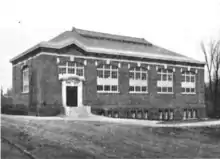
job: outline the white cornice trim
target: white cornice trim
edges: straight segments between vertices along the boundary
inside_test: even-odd
[[[179,65],[170,64],[159,62],[146,62],[135,60],[136,61],[130,60],[125,60],[115,59],[96,57],[81,56],[75,55],[64,54],[52,53],[44,52],[40,52],[40,53],[32,57],[33,58],[35,58],[42,55],[46,55],[62,57],[69,57],[74,56],[74,58],[91,59],[95,60],[99,60],[108,61],[108,60],[120,62],[134,63],[138,64],[136,63],[151,65],[159,66],[163,66],[167,65],[167,67],[169,66],[173,67],[188,68],[189,66],[181,65],[177,64]],[[204,69],[204,67],[201,67],[191,66],[189,67],[191,68],[200,69]],[[19,64],[21,63],[19,63],[15,65],[12,66],[15,66]]]

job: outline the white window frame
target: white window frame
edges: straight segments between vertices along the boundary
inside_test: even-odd
[[[182,71],[181,77],[183,81],[181,83],[181,92],[183,94],[196,94],[196,74],[194,72],[190,71],[184,71],[183,73]],[[187,81],[187,78],[189,78],[189,81]],[[189,92],[187,92],[187,89],[189,89]],[[191,80],[194,78],[194,81]],[[195,89],[194,90],[194,91],[191,90]],[[183,90],[184,88],[184,91],[182,91]]]
[[[140,67],[134,67],[129,69],[129,93],[148,93],[148,70],[146,68]],[[137,79],[137,73],[139,73],[140,74],[140,78]],[[146,89],[146,91],[144,91],[143,92],[142,87],[145,87]],[[143,74],[145,74],[145,78],[147,79],[142,79]],[[135,90],[137,89],[135,88],[140,87],[140,91]],[[130,87],[134,87],[134,90],[130,90]],[[133,79],[130,75],[133,74]],[[138,69],[140,70],[137,70]]]
[[[59,71],[59,75],[65,75],[63,74],[67,75],[66,74],[72,75],[76,75],[82,77],[84,77],[84,65],[80,63],[76,62],[68,61],[63,64],[65,65],[59,65],[58,67]],[[82,74],[77,74],[77,71],[80,71],[78,70],[82,71]],[[73,73],[71,73],[70,70],[73,71],[75,72]],[[63,72],[61,71],[62,69],[63,71]]]
[[[29,93],[29,69],[30,68],[26,67],[22,69],[22,93]]]
[[[118,68],[117,66],[109,64],[102,64],[97,66],[97,92],[100,93],[119,93],[119,89],[118,78],[119,77]],[[107,74],[107,70],[109,73],[109,77],[106,78],[105,75]],[[102,90],[98,90],[98,87],[102,87]],[[110,90],[105,90],[105,87],[108,87],[109,89]],[[116,77],[113,77],[113,74],[113,73],[117,73],[115,74],[114,75],[116,75]],[[114,87],[117,89],[113,90],[113,88]],[[102,71],[102,75],[100,74]]]
[[[161,78],[157,80],[157,93],[160,94],[173,94],[173,70],[167,69],[160,69],[157,71],[157,75],[161,76],[159,77]],[[167,91],[170,90],[167,88],[172,88],[172,92]],[[171,76],[172,78],[171,82],[168,77]],[[163,76],[164,74],[166,77],[166,78],[164,81]],[[166,92],[164,91],[163,93],[163,88],[166,88]],[[160,91],[158,91],[158,87],[160,87]],[[172,72],[169,72],[170,71]]]

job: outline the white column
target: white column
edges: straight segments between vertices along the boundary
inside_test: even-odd
[[[64,108],[64,111],[65,115],[69,115],[66,113],[68,112],[66,104],[66,81],[62,81],[62,104]]]
[[[83,101],[82,103],[83,97],[83,85],[81,80],[78,84],[78,90],[77,94],[78,92],[77,98],[78,96],[78,107],[84,106],[83,105]]]

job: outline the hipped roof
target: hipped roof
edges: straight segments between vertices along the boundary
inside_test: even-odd
[[[133,57],[148,58],[152,59],[165,60],[181,62],[186,62],[198,64],[205,64],[205,63],[191,58],[168,50],[155,45],[147,41],[143,38],[139,38],[110,34],[90,31],[74,28],[70,31],[66,31],[62,33],[54,38],[46,42],[42,42],[27,50],[21,54],[13,58],[11,61],[12,62],[33,51],[40,47],[49,48],[60,49],[70,45],[74,44],[82,49],[87,52],[102,54],[119,55]]]

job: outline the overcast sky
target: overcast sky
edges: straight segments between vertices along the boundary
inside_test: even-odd
[[[8,60],[41,41],[46,41],[60,33],[66,30],[71,30],[72,27],[116,34],[139,37],[142,37],[155,44],[171,50],[199,60],[204,61],[203,55],[200,49],[200,42],[206,40],[220,38],[220,0],[107,0],[58,0],[0,0],[0,53],[1,57],[0,68],[0,84],[7,88],[12,86],[12,67]]]

